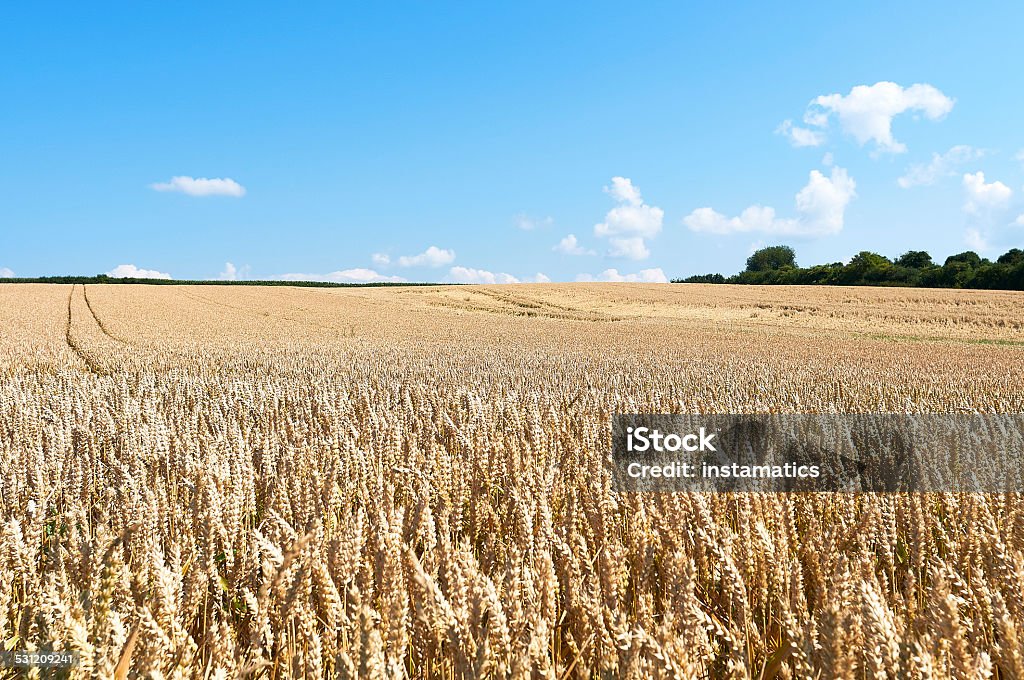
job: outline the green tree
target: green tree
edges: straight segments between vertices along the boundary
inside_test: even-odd
[[[862,251],[850,259],[850,263],[845,266],[837,279],[838,283],[849,285],[862,285],[866,283],[875,283],[887,280],[893,267],[892,262],[887,258],[877,253],[866,251]]]
[[[1007,265],[1012,267],[1024,262],[1024,251],[1017,248],[1013,248],[999,257],[997,263]]]
[[[796,257],[793,248],[783,245],[762,248],[754,252],[746,261],[746,272],[757,272],[777,270],[786,267],[796,267]]]
[[[982,262],[982,258],[974,251],[966,251],[961,253],[949,256],[945,261],[944,266],[947,266],[953,263],[963,263],[967,265],[972,269],[981,266]]]
[[[914,269],[923,269],[935,265],[929,253],[925,251],[906,251],[894,262],[898,266]]]

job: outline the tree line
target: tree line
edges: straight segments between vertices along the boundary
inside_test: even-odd
[[[861,251],[847,263],[838,262],[807,267],[798,267],[794,249],[784,244],[758,249],[747,259],[745,270],[729,277],[718,274],[702,274],[680,279],[673,279],[673,283],[717,283],[779,285],[854,285],[1015,290],[1024,290],[1024,251],[1015,247],[992,261],[970,250],[950,256],[939,266],[926,251],[907,251],[894,260],[871,251]]]
[[[0,278],[0,283],[96,284],[132,284],[155,285],[190,285],[259,286],[322,287],[346,288],[350,287],[428,286],[441,284],[416,282],[385,282],[349,283],[318,281],[264,280],[196,280],[112,277],[105,274],[92,276],[79,276],[69,275],[36,277]]]

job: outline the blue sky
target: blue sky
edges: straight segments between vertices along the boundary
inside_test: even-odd
[[[7,7],[0,33],[0,276],[143,271],[180,278],[283,277],[481,281],[662,278],[708,271],[735,272],[758,244],[791,243],[803,264],[843,260],[864,248],[892,256],[921,247],[940,257],[972,247],[991,257],[1024,242],[1024,94],[1020,34],[1024,13],[1021,3],[791,3],[780,6],[665,3],[263,3],[21,3]]]

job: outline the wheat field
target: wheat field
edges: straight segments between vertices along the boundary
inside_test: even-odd
[[[667,677],[674,678],[1024,678],[1024,504],[1017,495],[891,494],[630,494],[613,492],[605,463],[612,413],[1018,413],[1024,411],[1024,294],[937,290],[606,284],[325,289],[321,288],[16,284],[0,286],[0,633],[4,650],[74,650],[81,658],[67,677],[137,678],[505,678]]]

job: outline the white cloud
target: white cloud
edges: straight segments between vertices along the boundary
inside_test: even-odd
[[[157,271],[137,268],[134,264],[123,264],[106,273],[109,276],[115,278],[159,279],[163,279],[168,280],[172,279],[170,274]]]
[[[1021,149],[1016,153],[1015,158],[1017,160],[1023,163],[1024,163],[1024,149]]]
[[[620,205],[613,208],[606,215],[605,222],[595,225],[594,234],[601,237],[616,235],[635,235],[648,238],[656,236],[661,230],[664,211],[644,203],[638,188],[634,187],[628,178],[613,177],[611,187],[605,187],[605,192],[612,196]]]
[[[828,167],[832,167],[835,163],[834,156],[832,152],[826,152],[823,156],[821,162],[823,166]]]
[[[614,237],[609,239],[610,246],[609,255],[613,257],[623,257],[628,259],[637,260],[645,259],[650,256],[650,251],[647,247],[642,237],[630,237],[626,238]]]
[[[1012,190],[1006,185],[998,181],[994,181],[990,183],[985,183],[985,174],[981,171],[974,173],[963,174],[963,184],[967,197],[963,207],[965,211],[972,214],[1001,207],[1007,203],[1012,194]]]
[[[661,231],[664,214],[663,209],[645,204],[639,189],[634,186],[629,178],[612,177],[612,185],[604,189],[618,204],[606,214],[605,221],[594,226],[594,235],[600,238],[610,238],[612,247],[609,254],[615,256],[630,257],[634,259],[645,259],[650,253],[643,240],[655,237]]]
[[[895,117],[906,112],[916,112],[931,120],[940,120],[952,110],[955,101],[930,84],[915,84],[905,88],[896,83],[883,81],[872,85],[857,85],[846,95],[836,93],[817,97],[812,102],[804,116],[804,121],[810,128],[797,128],[789,121],[784,121],[778,131],[788,136],[796,146],[816,146],[824,141],[824,131],[832,115],[836,116],[843,131],[856,139],[862,146],[871,140],[880,152],[899,153],[906,151],[905,145],[897,141],[892,135],[892,122]]]
[[[903,188],[934,184],[941,178],[955,175],[957,167],[965,163],[977,160],[984,156],[985,151],[966,145],[952,146],[945,154],[933,153],[931,160],[928,164],[915,164],[910,166],[904,175],[897,180],[898,185]]]
[[[449,264],[454,261],[455,257],[454,251],[440,248],[431,245],[423,252],[419,254],[411,256],[402,256],[398,258],[397,262],[399,266],[403,267],[420,266],[439,267]]]
[[[366,283],[389,282],[398,283],[407,282],[404,278],[397,276],[385,276],[371,269],[361,268],[354,268],[329,273],[325,275],[293,273],[281,275],[280,279],[288,281],[320,281],[342,283]]]
[[[826,139],[825,133],[821,131],[793,125],[792,120],[787,119],[776,128],[775,132],[786,137],[794,147],[817,147],[824,143]]]
[[[655,268],[640,270],[639,272],[630,274],[620,274],[617,269],[611,268],[605,270],[596,276],[592,276],[588,274],[581,274],[577,276],[577,281],[584,282],[631,282],[654,283],[668,283],[668,279],[661,268]]]
[[[0,278],[15,278],[15,273],[11,269],[4,267],[0,267]]]
[[[569,234],[561,239],[557,245],[552,248],[554,251],[569,255],[581,256],[582,255],[591,255],[595,254],[593,250],[587,249],[580,245],[577,238],[574,234]]]
[[[965,234],[965,242],[971,250],[981,253],[983,253],[989,250],[990,246],[984,235],[978,230],[974,228],[968,228]]]
[[[532,278],[532,283],[550,283],[551,279],[543,273],[539,272]]]
[[[979,230],[971,227],[964,236],[964,241],[971,250],[981,253],[988,250],[988,242]]]
[[[163,192],[178,192],[193,196],[220,196],[241,197],[245,195],[246,189],[231,178],[195,178],[187,176],[175,176],[168,182],[150,184],[151,189]]]
[[[682,222],[693,231],[720,234],[743,232],[759,232],[776,235],[824,236],[838,233],[843,229],[845,209],[849,202],[855,195],[856,184],[843,168],[833,166],[830,178],[815,169],[810,172],[808,184],[795,195],[798,218],[778,218],[773,207],[754,205],[743,210],[739,216],[729,218],[708,207],[700,208],[690,213]]]
[[[617,176],[612,178],[612,186],[604,188],[604,191],[610,195],[618,202],[626,203],[637,206],[643,203],[641,194],[638,188],[634,186],[629,178]]]
[[[375,253],[370,257],[373,263],[379,266],[385,266],[389,265],[391,260],[389,255],[384,253]]]
[[[448,278],[454,283],[477,284],[507,284],[520,283],[519,279],[507,273],[496,273],[485,270],[457,266],[450,268]]]
[[[534,218],[524,213],[520,213],[515,216],[514,220],[517,228],[528,231],[553,225],[554,221],[552,217],[548,216],[541,218]]]
[[[1023,213],[1017,217],[1013,224],[1016,226],[1024,226],[1024,213]]]
[[[219,280],[233,281],[246,279],[250,270],[250,266],[246,265],[239,268],[230,262],[226,262],[224,270],[217,276]]]

